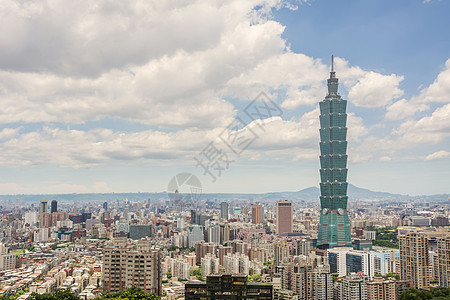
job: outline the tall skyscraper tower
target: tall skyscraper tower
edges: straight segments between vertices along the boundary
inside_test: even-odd
[[[51,205],[51,213],[57,212],[57,200],[52,200]]]
[[[255,224],[261,224],[263,221],[263,208],[261,204],[256,204],[252,205],[252,223]]]
[[[328,94],[320,104],[320,163],[321,167],[320,172],[321,181],[320,186],[321,194],[320,198],[321,206],[321,210],[317,245],[330,248],[338,246],[351,246],[351,240],[349,220],[347,210],[347,204],[348,200],[347,191],[347,156],[346,152],[347,146],[346,135],[347,137],[346,118],[347,120],[346,107],[347,101],[342,99],[338,92],[338,78],[336,78],[334,70],[334,62],[332,56],[332,67],[327,84],[328,88]]]
[[[228,212],[229,208],[228,207],[228,203],[226,202],[221,202],[220,208],[221,210],[221,218],[226,219],[224,220],[228,220]]]
[[[280,201],[277,201],[276,204],[276,226],[277,224],[276,233],[279,234],[285,233],[289,233],[293,232],[293,210],[292,201],[284,200]]]
[[[40,225],[42,228],[44,218],[44,214],[47,213],[48,213],[48,201],[46,200],[42,200],[40,201],[39,212]]]
[[[428,242],[428,238],[424,233],[411,232],[404,235],[399,235],[400,263],[400,273],[401,279],[410,281],[412,288],[419,289],[430,289],[430,275]]]

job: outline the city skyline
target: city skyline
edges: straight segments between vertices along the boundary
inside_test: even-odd
[[[446,17],[450,4],[444,1],[412,1],[405,3],[378,1],[374,3],[307,1],[260,1],[249,2],[231,1],[226,4],[197,1],[188,3],[151,5],[139,0],[134,5],[117,2],[79,2],[68,5],[57,2],[24,3],[12,1],[3,3],[1,9],[6,17],[0,21],[5,31],[0,37],[0,95],[3,105],[0,109],[0,194],[80,193],[95,192],[165,192],[170,179],[186,171],[198,177],[204,193],[227,192],[257,193],[299,190],[318,185],[319,129],[317,103],[324,97],[330,56],[335,55],[335,68],[341,80],[341,95],[348,100],[348,123],[349,183],[372,190],[414,195],[448,193],[447,179],[450,174],[447,166],[450,161],[450,106],[448,83],[450,77],[449,42],[444,31],[450,24]],[[255,123],[244,123],[245,128],[254,128],[257,137],[213,182],[194,160],[228,125],[242,116],[246,108],[263,91],[280,110],[260,127]],[[332,16],[340,14],[339,22]]]

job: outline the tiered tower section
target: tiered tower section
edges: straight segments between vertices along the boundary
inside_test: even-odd
[[[333,58],[332,59],[332,68],[328,82],[328,94],[323,101],[320,102],[320,163],[321,167],[320,172],[321,181],[320,186],[321,194],[320,198],[321,206],[321,210],[317,245],[331,248],[338,246],[351,246],[351,241],[350,228],[347,207],[348,198],[347,193],[347,156],[346,152],[347,146],[347,132],[346,121],[347,117],[346,110],[347,101],[342,99],[338,92],[338,80],[335,76]]]

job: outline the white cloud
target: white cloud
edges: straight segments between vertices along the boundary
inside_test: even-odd
[[[7,35],[1,39],[0,49],[4,54],[0,60],[0,83],[1,97],[5,104],[0,110],[0,123],[25,122],[50,122],[79,123],[106,118],[118,118],[165,127],[210,127],[223,126],[231,121],[235,113],[232,104],[217,97],[218,92],[227,86],[227,82],[275,55],[282,54],[286,47],[281,35],[284,29],[281,24],[264,18],[264,13],[254,14],[254,7],[261,4],[270,7],[280,5],[279,1],[268,1],[212,3],[205,1],[150,4],[146,1],[138,1],[131,6],[120,1],[78,2],[67,5],[57,1],[47,2],[43,1],[32,5],[6,2],[2,6],[5,15],[2,28],[16,29],[24,34],[24,38]],[[51,36],[52,42],[45,43]]]
[[[421,90],[420,95],[413,98],[412,101],[416,102],[429,103],[435,102],[446,103],[450,102],[449,96],[450,94],[450,59],[448,59],[445,64],[445,69],[441,72],[439,74],[432,84],[425,88]]]
[[[364,126],[363,121],[362,117],[357,117],[354,113],[349,113],[347,119],[348,137],[347,139],[350,143],[355,142],[355,143],[360,142],[361,137],[365,136],[370,131]]]
[[[392,160],[392,158],[388,156],[382,156],[379,160],[382,162],[388,162]]]
[[[184,159],[192,157],[194,153],[199,151],[218,135],[219,130],[201,131],[182,130],[172,133],[151,130],[132,133],[115,132],[105,129],[96,129],[87,131],[75,130],[65,130],[47,127],[40,131],[24,133],[9,140],[0,145],[0,150],[3,154],[0,159],[0,163],[5,166],[12,167],[35,165],[56,165],[75,168],[94,166],[112,161],[130,160],[141,161],[173,159]]]
[[[414,115],[415,113],[425,111],[429,109],[429,106],[424,104],[417,103],[413,103],[409,102],[405,99],[401,99],[392,104],[386,108],[386,119],[391,120],[399,120]]]
[[[429,116],[426,116],[418,120],[409,120],[402,123],[394,132],[394,134],[402,136],[400,141],[402,145],[412,145],[435,144],[450,136],[450,103],[438,108]]]
[[[442,150],[433,153],[425,157],[425,161],[435,160],[437,159],[441,159],[445,158],[450,157],[450,152]]]
[[[357,106],[374,108],[375,107],[383,107],[391,103],[393,99],[400,97],[404,93],[398,87],[404,76],[398,76],[394,74],[390,75],[384,75],[373,72],[368,72],[361,78],[358,81],[354,86],[350,88],[348,96],[349,100],[350,101]]]

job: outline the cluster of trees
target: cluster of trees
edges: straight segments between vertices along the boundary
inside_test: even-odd
[[[249,275],[248,277],[248,281],[251,282],[260,282],[261,280],[261,274],[259,273],[260,274]]]
[[[197,279],[201,281],[204,281],[205,279],[203,277],[200,269],[196,269],[196,270],[191,271],[189,275],[192,276],[196,276],[196,280]]]
[[[134,286],[130,288],[129,289],[117,292],[112,293],[108,293],[100,297],[95,299],[96,300],[111,299],[120,299],[125,300],[123,299],[136,300],[140,299],[147,300],[158,300],[161,298],[152,293],[146,293],[141,289],[138,287]]]
[[[450,288],[439,287],[437,288],[431,288],[430,291],[424,290],[419,290],[413,289],[405,291],[400,295],[399,300],[437,300],[450,299]]]
[[[112,293],[108,293],[102,296],[95,299],[96,300],[112,299],[131,300],[136,300],[140,299],[147,300],[159,300],[159,297],[152,293],[146,293],[138,287],[134,286],[129,289],[117,292]],[[80,300],[77,296],[68,289],[58,289],[52,293],[46,293],[41,295],[36,293],[32,293],[30,300]],[[1,297],[0,300],[9,300],[9,298],[5,298]]]
[[[384,275],[379,274],[375,274],[375,277],[383,277],[385,279],[389,279],[390,277],[394,277],[396,279],[400,279],[400,275],[399,274],[391,273],[393,272],[388,272],[387,274],[383,276]]]
[[[399,248],[399,244],[396,229],[396,227],[389,227],[391,226],[380,228],[375,228],[374,226],[370,226],[365,229],[367,230],[376,231],[376,239],[371,243],[375,246],[379,246],[398,249]]]

